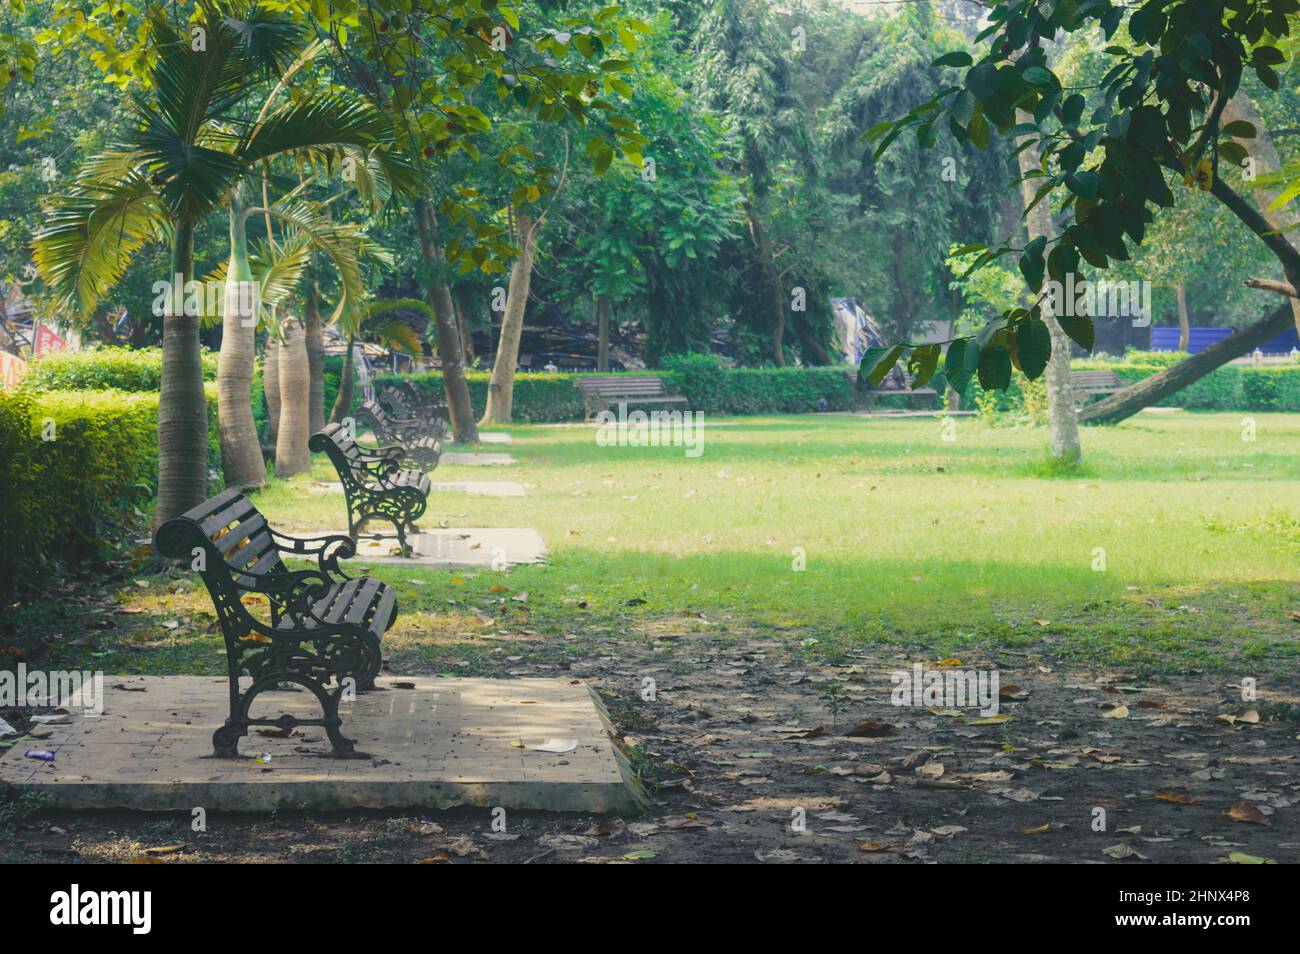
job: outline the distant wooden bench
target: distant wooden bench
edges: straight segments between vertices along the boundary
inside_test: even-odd
[[[594,413],[608,409],[615,404],[622,403],[638,405],[661,404],[688,404],[684,396],[669,394],[666,390],[662,378],[652,374],[627,374],[606,376],[579,376],[574,383],[583,394],[585,419],[590,420]]]
[[[426,475],[417,470],[405,470],[399,467],[405,453],[396,447],[369,451],[357,445],[349,429],[337,423],[332,423],[310,437],[309,446],[312,451],[325,453],[333,464],[343,488],[347,507],[349,536],[355,540],[370,519],[377,518],[392,523],[396,530],[402,554],[408,556],[411,550],[406,540],[407,531],[416,531],[415,523],[426,511],[431,482]]]
[[[298,726],[321,726],[329,737],[335,758],[369,758],[342,734],[338,705],[349,682],[358,690],[371,689],[381,666],[380,640],[398,616],[394,589],[376,579],[350,578],[339,569],[338,560],[356,555],[356,542],[342,534],[303,539],[275,532],[249,499],[237,490],[228,490],[160,526],[154,538],[158,551],[198,569],[211,597],[225,641],[229,680],[229,718],[213,735],[215,757],[238,758],[237,742],[255,725],[273,726],[285,731]],[[300,685],[318,698],[323,714],[318,720],[283,714],[275,719],[249,717],[251,703],[259,695],[285,683]],[[281,556],[316,556],[317,568],[289,571]],[[249,595],[261,594],[270,608],[265,618],[248,609],[263,603]],[[251,685],[241,691],[240,677],[251,678]]]
[[[1103,370],[1101,371],[1083,371],[1071,372],[1070,381],[1076,404],[1084,404],[1091,396],[1112,394],[1124,390],[1126,386],[1113,371]]]
[[[422,472],[427,473],[437,467],[442,451],[442,441],[428,431],[428,427],[424,422],[411,418],[400,419],[390,418],[376,401],[365,401],[358,408],[357,415],[368,419],[381,446],[379,451],[395,447],[402,451],[404,461],[414,464]],[[439,427],[436,433],[442,433]]]
[[[868,405],[874,402],[875,396],[897,394],[909,395],[909,399],[919,397],[933,397],[938,395],[937,390],[929,387],[911,388],[912,377],[900,368],[896,367],[882,382],[880,386],[871,387],[869,382],[862,382],[857,369],[845,371],[846,378],[855,391],[868,394]]]

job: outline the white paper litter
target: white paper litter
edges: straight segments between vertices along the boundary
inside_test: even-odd
[[[556,754],[566,754],[574,751],[578,744],[578,740],[574,739],[553,738],[545,740],[541,745],[534,747],[534,751]]]
[[[0,717],[0,737],[3,737],[11,735],[19,735],[18,730],[14,729],[9,723]]]

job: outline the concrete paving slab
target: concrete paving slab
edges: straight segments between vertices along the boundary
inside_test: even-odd
[[[399,556],[397,538],[390,526],[373,520],[367,528],[367,533],[383,534],[381,539],[365,538],[358,540],[357,555],[348,562],[354,564],[382,563],[443,568],[499,568],[508,565],[541,563],[548,551],[538,531],[530,528],[445,528],[422,530],[407,537],[413,552],[412,557]],[[289,529],[284,532],[294,536],[321,536],[329,534],[346,534],[345,530],[310,531]]]
[[[431,490],[435,492],[462,493],[473,495],[512,497],[525,496],[525,490],[522,484],[514,481],[454,481],[450,482],[432,482]]]
[[[484,443],[507,444],[512,443],[512,435],[502,432],[484,432],[480,431],[479,436],[480,442]]]
[[[506,466],[515,464],[516,460],[512,455],[504,453],[481,453],[448,452],[441,454],[440,463],[450,465],[479,466]]]
[[[611,738],[607,712],[589,687],[553,679],[445,679],[423,676],[380,676],[378,689],[343,705],[344,732],[370,759],[334,760],[322,730],[306,726],[285,739],[252,734],[240,742],[240,760],[211,758],[211,733],[225,720],[227,701],[226,679],[189,676],[125,676],[138,692],[106,687],[104,714],[94,718],[75,712],[73,725],[38,745],[57,752],[53,763],[23,757],[28,745],[19,743],[0,756],[0,786],[39,793],[46,807],[65,809],[117,808],[190,812],[195,806],[217,811],[326,810],[358,808],[448,808],[461,805],[559,811],[631,812],[645,806],[645,797]],[[314,698],[304,691],[263,694],[254,705],[254,714],[273,718],[284,712],[319,715]],[[578,741],[575,750],[559,756],[534,750],[553,737]],[[265,764],[254,760],[261,752],[271,757]]]

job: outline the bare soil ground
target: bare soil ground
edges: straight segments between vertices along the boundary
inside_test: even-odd
[[[579,678],[598,687],[654,803],[643,817],[509,813],[501,833],[486,810],[208,816],[206,832],[193,832],[188,817],[139,813],[51,813],[20,801],[0,804],[0,860],[8,862],[97,862],[141,859],[165,862],[801,862],[915,863],[936,862],[1220,863],[1300,860],[1300,685],[1260,683],[1256,700],[1243,702],[1241,684],[1218,673],[1189,672],[1159,678],[1059,665],[1047,652],[937,660],[872,646],[824,658],[797,633],[708,635],[672,619],[644,621],[639,631],[539,638],[476,667],[475,675]],[[890,671],[927,666],[999,671],[1004,719],[980,725],[978,712],[891,705]]]

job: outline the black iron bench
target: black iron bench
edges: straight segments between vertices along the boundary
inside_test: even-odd
[[[310,437],[309,446],[312,451],[326,453],[335,469],[343,488],[348,512],[349,535],[355,540],[371,518],[390,521],[396,529],[402,554],[409,555],[411,550],[406,540],[406,532],[416,530],[415,523],[425,512],[431,483],[424,474],[416,470],[404,470],[399,466],[404,453],[398,448],[383,448],[377,451],[368,451],[357,444],[349,428],[334,422]],[[377,534],[369,538],[383,538]]]
[[[451,431],[451,420],[448,408],[420,389],[411,380],[403,380],[396,384],[385,387],[378,395],[380,404],[387,407],[396,418],[427,423],[427,434],[445,442]]]
[[[1103,370],[1099,371],[1075,371],[1070,373],[1070,383],[1073,391],[1075,403],[1081,405],[1087,402],[1090,397],[1111,394],[1124,390],[1126,386],[1118,377],[1114,371]]]
[[[158,527],[154,545],[164,555],[187,562],[200,573],[211,597],[225,641],[229,678],[229,718],[213,735],[214,755],[219,758],[238,758],[238,741],[256,724],[287,730],[300,726],[320,726],[329,737],[334,758],[369,758],[356,750],[354,741],[343,736],[338,708],[346,688],[362,691],[372,688],[381,665],[380,641],[397,617],[396,593],[382,582],[368,578],[350,578],[340,570],[337,560],[355,555],[356,543],[342,534],[300,540],[274,531],[248,498],[237,490],[228,490]],[[298,684],[315,695],[322,709],[322,718],[302,718],[285,713],[274,719],[249,716],[254,698],[284,684]],[[282,556],[316,556],[317,568],[290,571],[283,562]],[[262,594],[270,607],[265,619],[249,610],[261,601],[244,599],[249,594]],[[240,678],[250,678],[251,684],[241,691]]]
[[[357,412],[358,416],[369,421],[382,450],[391,447],[399,448],[403,453],[403,460],[413,464],[421,471],[426,473],[437,467],[442,451],[442,440],[433,434],[421,420],[391,418],[376,401],[366,401],[359,406]]]
[[[660,376],[651,374],[627,374],[606,376],[580,376],[575,381],[575,386],[583,393],[585,419],[590,420],[594,413],[609,409],[612,405],[622,403],[635,405],[658,404],[688,404],[685,397],[668,393]]]

